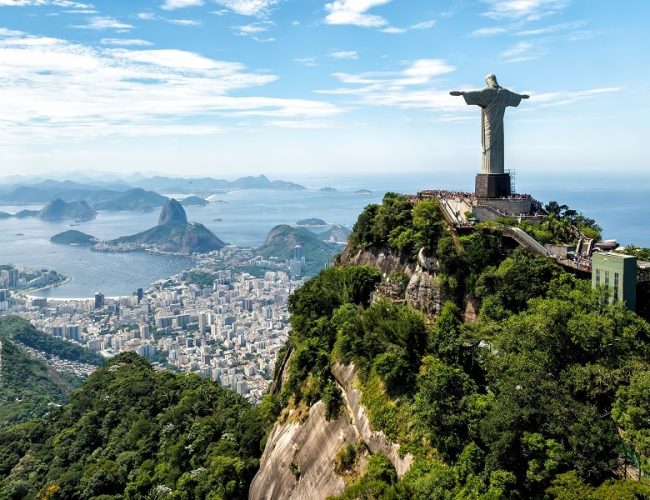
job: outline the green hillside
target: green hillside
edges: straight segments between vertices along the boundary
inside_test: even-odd
[[[197,223],[193,223],[185,224],[177,222],[173,222],[162,225],[159,225],[140,233],[133,235],[119,238],[110,242],[114,244],[125,243],[132,243],[155,247],[160,250],[164,251],[184,253],[188,254],[195,252],[208,252],[222,248],[225,244],[208,229],[204,225]]]
[[[33,358],[19,348],[4,335],[0,328],[0,337],[1,347],[0,352],[1,360],[0,383],[0,430],[18,422],[40,417],[57,406],[66,402],[69,394],[74,388],[70,381],[49,367],[43,362]]]
[[[0,434],[0,498],[103,499],[134,498],[224,499],[246,498],[250,481],[257,468],[262,432],[257,411],[240,396],[208,380],[196,376],[154,371],[147,361],[131,352],[116,357],[94,373],[80,389],[73,394],[68,404],[41,420],[16,426]]]
[[[50,240],[53,243],[80,246],[91,246],[98,242],[97,238],[85,233],[75,230],[68,230],[61,233],[59,233],[51,237]]]
[[[256,251],[259,255],[266,257],[275,257],[279,259],[284,260],[293,258],[293,250],[296,245],[302,245],[306,263],[304,273],[308,275],[314,275],[331,263],[338,250],[336,246],[322,241],[320,236],[305,228],[286,225],[277,225],[268,234],[263,246],[259,247]]]
[[[16,316],[8,316],[4,317],[0,317],[0,334],[8,338],[13,339],[27,346],[43,352],[50,355],[55,355],[66,360],[75,361],[100,366],[105,362],[105,358],[98,354],[84,347],[52,336],[38,330],[26,320]]]
[[[390,441],[400,443],[400,454],[411,453],[415,462],[399,481],[391,462],[379,454],[372,456],[363,476],[347,475],[348,488],[339,498],[459,499],[472,498],[649,498],[649,483],[620,480],[621,464],[639,457],[642,470],[650,470],[650,325],[621,304],[609,304],[601,290],[592,290],[590,282],[570,274],[551,261],[514,248],[493,226],[480,226],[455,240],[443,222],[436,202],[423,202],[415,206],[405,197],[388,194],[381,206],[369,206],[359,218],[349,242],[357,249],[386,248],[412,263],[420,247],[436,262],[436,284],[446,301],[433,321],[400,300],[376,297],[371,303],[370,294],[381,275],[372,267],[339,266],[322,272],[291,296],[291,353],[281,391],[268,395],[262,405],[267,421],[322,400],[326,404],[328,418],[338,418],[343,398],[331,368],[336,363],[356,365],[362,404],[366,407],[373,429],[382,430]],[[340,450],[338,468],[353,470],[357,452],[353,448]],[[477,321],[464,322],[463,308],[470,299],[480,305]]]

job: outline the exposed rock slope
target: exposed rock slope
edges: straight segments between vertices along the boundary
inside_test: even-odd
[[[340,493],[347,487],[344,479],[334,471],[334,462],[337,452],[346,445],[362,442],[370,453],[383,452],[392,462],[400,476],[406,473],[411,465],[413,458],[409,453],[402,459],[399,455],[399,445],[388,441],[383,432],[371,430],[367,412],[360,402],[361,392],[355,388],[356,371],[353,365],[337,365],[332,370],[343,394],[344,406],[339,418],[328,422],[325,418],[325,406],[321,401],[312,406],[305,421],[301,423],[294,422],[295,414],[291,414],[285,423],[276,423],[266,445],[259,469],[251,485],[249,496],[251,500],[302,499],[323,499]]]

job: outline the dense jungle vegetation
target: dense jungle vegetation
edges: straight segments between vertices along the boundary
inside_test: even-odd
[[[364,475],[353,480],[341,498],[565,498],[644,498],[650,495],[649,483],[621,479],[621,472],[631,461],[640,460],[640,475],[650,468],[650,325],[621,304],[610,304],[603,290],[592,290],[590,282],[570,274],[552,262],[508,245],[494,227],[481,225],[456,241],[445,227],[434,200],[413,205],[406,197],[388,194],[380,206],[369,206],[359,218],[350,241],[354,248],[389,248],[412,260],[420,247],[436,258],[448,298],[434,323],[408,306],[370,294],[382,276],[371,267],[341,266],[326,270],[291,296],[292,328],[288,376],[280,392],[266,397],[262,409],[269,423],[288,408],[301,409],[323,399],[330,419],[339,417],[342,398],[331,371],[333,363],[354,363],[372,425],[415,457],[415,464],[399,481],[390,461],[381,456],[372,456]],[[481,303],[477,322],[467,324],[463,319],[462,303],[471,296]],[[356,451],[342,449],[340,462],[353,463]]]
[[[263,433],[258,411],[241,397],[209,380],[193,375],[179,375],[164,371],[154,371],[148,361],[132,353],[125,353],[114,358],[91,375],[84,385],[72,394],[68,405],[53,410],[41,419],[20,424],[0,433],[0,498],[87,499],[147,498],[192,499],[227,499],[246,498],[249,484],[258,467],[259,445]]]

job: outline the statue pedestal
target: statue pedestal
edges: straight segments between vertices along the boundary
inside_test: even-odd
[[[511,196],[511,183],[510,174],[505,173],[503,174],[477,174],[475,182],[475,194],[477,198],[499,198]]]

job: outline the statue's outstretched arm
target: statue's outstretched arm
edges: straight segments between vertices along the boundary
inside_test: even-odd
[[[452,96],[462,96],[466,93],[463,91],[451,91],[450,94]]]
[[[524,95],[521,95],[522,99],[529,99],[530,97],[530,96],[526,94],[522,94]]]

